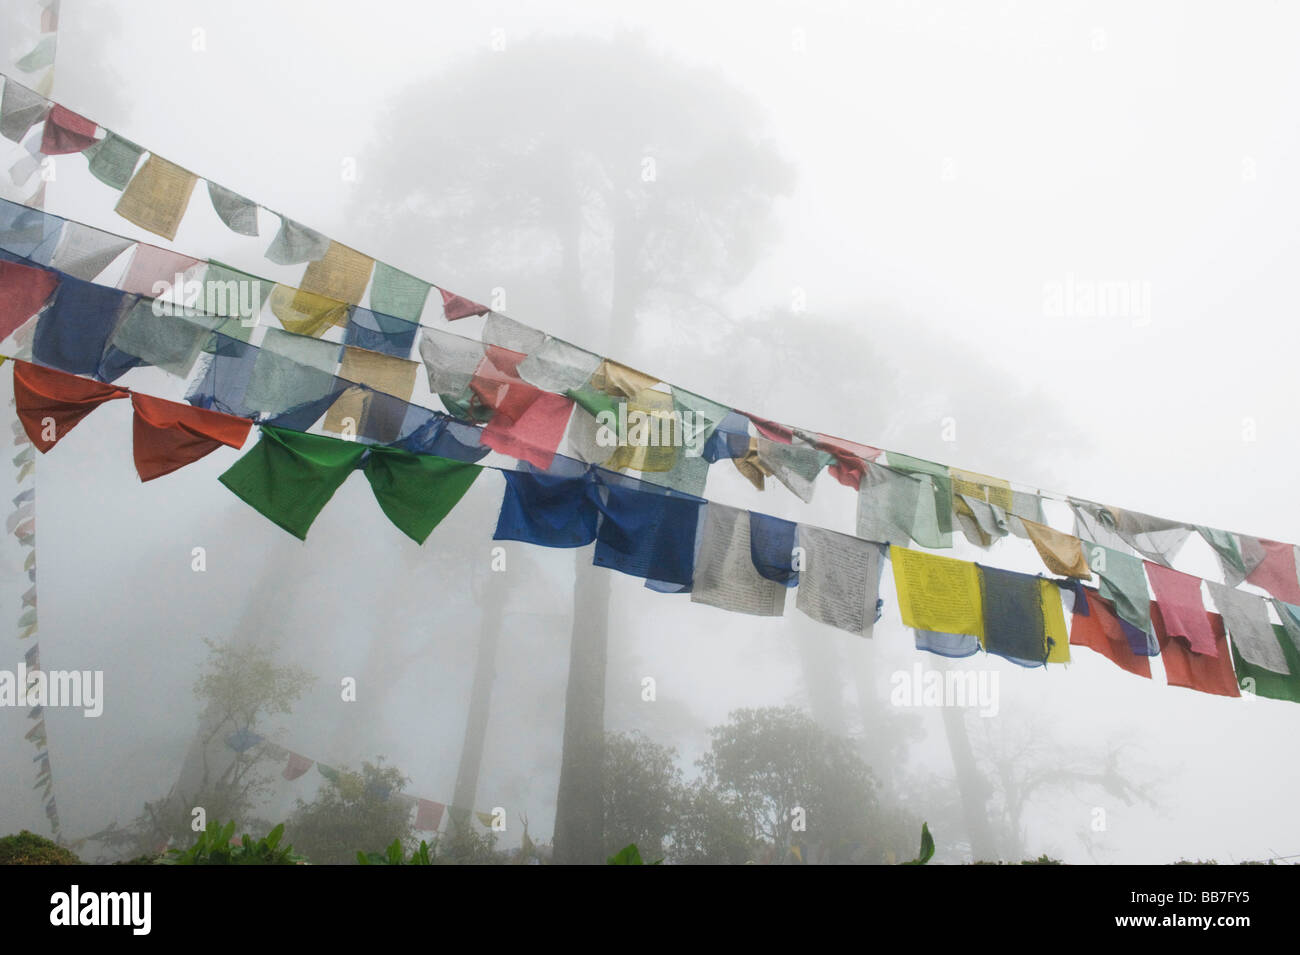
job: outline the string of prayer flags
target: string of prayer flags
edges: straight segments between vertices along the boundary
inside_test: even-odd
[[[374,265],[369,301],[371,309],[378,313],[417,324],[421,316],[432,285],[382,262],[377,261]]]
[[[89,147],[85,151],[89,164],[89,171],[95,178],[117,191],[123,191],[131,180],[140,159],[144,152],[143,148],[109,130],[105,137]]]
[[[299,293],[308,293],[352,305],[359,304],[369,283],[374,260],[340,243],[331,240],[324,255],[309,264],[299,285]]]
[[[148,158],[128,184],[115,208],[117,213],[139,227],[170,240],[174,239],[189,203],[197,178],[194,174],[151,153]]]
[[[4,290],[0,297],[0,339],[6,338],[38,312],[53,293],[58,284],[57,276],[50,271],[7,261],[0,260],[0,289]]]
[[[1206,616],[1206,627],[1212,640],[1213,653],[1200,653],[1187,646],[1182,637],[1173,635],[1167,630],[1161,605],[1158,600],[1151,607],[1151,616],[1158,642],[1168,685],[1183,687],[1210,694],[1232,697],[1241,697],[1233,669],[1222,618],[1219,614],[1203,611]]]
[[[1138,637],[1144,650],[1146,646],[1146,636],[1116,614],[1113,607],[1091,588],[1082,587],[1084,603],[1076,603],[1069,636],[1069,644],[1086,647],[1101,654],[1124,670],[1147,679],[1151,678],[1149,656],[1133,652],[1133,638]]]
[[[917,500],[917,511],[910,531],[912,539],[923,547],[936,549],[952,547],[952,520],[953,516],[952,483],[947,466],[891,451],[887,456],[889,466],[920,478],[924,486]]]
[[[1163,624],[1170,634],[1186,639],[1192,651],[1200,654],[1217,655],[1215,636],[1211,629],[1201,595],[1201,579],[1172,569],[1151,561],[1144,561],[1155,599],[1154,604],[1160,608]]]
[[[61,155],[82,152],[94,143],[97,125],[60,105],[54,105],[46,117],[40,149],[45,156]]]
[[[303,540],[314,520],[352,471],[362,464],[378,504],[394,525],[420,544],[457,503],[480,472],[479,466],[413,454],[399,449],[375,447],[333,437],[300,433],[263,425],[258,443],[219,478],[231,491],[286,531]]]
[[[503,471],[506,487],[494,537],[498,540],[516,540],[541,546],[569,548],[584,546],[596,540],[598,513],[597,506],[588,491],[590,481],[585,473],[553,475],[522,469],[515,471]]]
[[[783,614],[787,589],[785,585],[762,576],[755,568],[751,555],[750,520],[748,511],[711,503],[705,505],[691,598],[692,602],[705,604],[726,610],[760,616],[779,616]]]
[[[447,321],[453,321],[473,316],[486,315],[491,310],[486,307],[443,289],[438,288],[443,301],[444,315]]]
[[[798,543],[803,553],[803,566],[799,573],[796,607],[807,616],[824,624],[868,638],[880,614],[879,582],[882,569],[882,545],[822,528],[798,525]]]
[[[891,545],[890,554],[901,616],[905,626],[948,634],[967,634],[982,638],[985,629],[979,570],[976,564]]]
[[[857,536],[873,541],[903,545],[909,543],[917,509],[917,501],[923,487],[922,482],[910,474],[875,462],[867,462],[864,467],[862,480],[859,489],[856,524]]]
[[[20,143],[33,126],[44,121],[51,108],[50,102],[32,90],[6,77],[2,96],[0,94],[0,135],[16,143]]]
[[[1101,596],[1112,603],[1120,617],[1145,634],[1150,633],[1150,596],[1142,561],[1132,555],[1111,549],[1101,544],[1092,544],[1084,549],[1091,569],[1100,578],[1099,591]],[[1148,655],[1154,655],[1155,651],[1148,640]]]
[[[49,263],[51,268],[85,281],[92,281],[125,251],[136,244],[130,240],[74,222],[69,221],[64,223],[61,236]],[[6,280],[4,286],[9,286]]]
[[[1022,518],[1021,522],[1048,571],[1056,575],[1085,579],[1091,579],[1091,572],[1083,552],[1082,542],[1077,537],[1060,532],[1049,526]]]
[[[129,393],[123,389],[20,360],[14,360],[14,389],[18,418],[34,446],[44,454],[88,414],[104,402],[127,397]]]
[[[1049,649],[1044,616],[1043,598],[1039,577],[977,564],[983,619],[982,645],[987,652],[1004,657],[1022,666],[1040,666],[1045,664]]]
[[[612,482],[606,484],[598,501],[600,513],[593,563],[650,581],[684,587],[691,585],[694,574],[696,532],[703,500],[651,491]]]
[[[265,257],[273,263],[281,265],[291,265],[317,261],[324,257],[330,246],[331,239],[284,216],[280,216],[281,222],[280,228],[265,252]]]
[[[799,528],[797,523],[750,511],[750,533],[751,559],[756,571],[765,578],[782,584],[787,587],[794,587],[799,583],[800,575],[796,552]]]
[[[282,774],[283,778],[290,781],[298,779],[311,769],[315,761],[289,751],[287,762]]]
[[[1267,601],[1263,598],[1223,585],[1207,581],[1207,585],[1215,605],[1223,619],[1235,650],[1254,667],[1285,675],[1292,673],[1269,618]]]
[[[225,225],[237,234],[254,237],[259,234],[257,204],[218,184],[208,181],[209,196],[215,212]]]
[[[1297,566],[1294,545],[1265,539],[1252,539],[1252,543],[1262,550],[1262,556],[1256,565],[1246,577],[1245,581],[1261,588],[1277,599],[1294,604],[1300,604],[1300,581],[1297,577]],[[1247,541],[1243,536],[1242,543]]]
[[[198,460],[222,445],[237,449],[242,446],[252,425],[250,420],[132,392],[131,397],[134,412],[133,429],[133,453],[136,469],[142,481],[153,480]]]

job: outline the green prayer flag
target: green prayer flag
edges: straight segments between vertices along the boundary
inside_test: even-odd
[[[1290,671],[1290,675],[1276,673],[1245,661],[1237,649],[1235,641],[1231,641],[1231,651],[1238,684],[1244,692],[1249,691],[1260,697],[1300,702],[1300,657],[1287,634],[1286,628],[1280,625],[1272,626]]]
[[[380,508],[400,530],[421,544],[460,500],[483,468],[478,465],[321,435],[306,434],[263,425],[259,442],[219,478],[231,491],[276,524],[304,541],[312,523],[338,488],[364,460],[364,470]]]
[[[89,159],[89,171],[102,182],[119,191],[124,190],[132,177],[140,156],[143,152],[142,148],[110,131],[104,139],[89,147],[84,151]]]
[[[895,452],[889,451],[887,455],[888,465],[897,470],[927,478],[928,489],[924,487],[918,497],[916,517],[911,536],[920,545],[929,548],[946,548],[952,546],[953,513],[952,494],[952,480],[947,466]]]
[[[482,470],[479,465],[409,452],[401,449],[372,446],[364,470],[380,507],[398,529],[421,545],[433,530],[461,499]]]
[[[218,478],[230,490],[269,519],[299,539],[305,540],[308,529],[336,491],[356,467],[366,449],[366,445],[326,436],[306,434],[263,425],[258,443]]]
[[[1089,568],[1100,577],[1099,593],[1102,597],[1112,602],[1121,618],[1148,634],[1151,632],[1150,599],[1145,568],[1141,559],[1089,541],[1082,541],[1082,548]]]
[[[370,307],[372,311],[418,323],[432,285],[384,263],[375,261],[370,294]]]

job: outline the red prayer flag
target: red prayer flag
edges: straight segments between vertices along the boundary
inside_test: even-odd
[[[105,401],[128,397],[129,392],[125,389],[19,360],[14,361],[14,388],[18,415],[29,438],[42,453],[47,452],[84,417]]]
[[[759,432],[770,440],[785,444],[793,444],[793,428],[789,426],[755,416],[746,412],[742,413],[753,423]]]
[[[134,410],[133,453],[137,472],[144,482],[172,472],[205,456],[222,444],[238,449],[242,446],[252,425],[250,420],[177,402],[131,393]]]
[[[443,289],[439,289],[444,305],[444,313],[447,320],[452,321],[467,317],[487,314],[491,310],[486,307]]]
[[[1085,646],[1101,654],[1126,671],[1151,679],[1150,658],[1133,653],[1127,638],[1122,629],[1119,617],[1115,613],[1112,604],[1089,589],[1082,589],[1086,601],[1087,615],[1076,609],[1073,615],[1069,639],[1071,645]]]
[[[470,384],[474,404],[479,407],[485,407],[495,412],[494,417],[504,416],[507,424],[518,421],[537,398],[543,394],[541,390],[521,379],[517,372],[517,366],[527,355],[497,346],[488,346]]]
[[[314,761],[305,757],[290,751],[287,763],[282,774],[286,780],[296,780],[308,771],[314,765]]]
[[[495,415],[481,433],[481,444],[498,452],[530,463],[543,470],[550,468],[569,421],[574,402],[560,395],[539,391],[523,413],[515,421],[502,414]]]
[[[160,282],[166,283],[169,289],[175,285],[177,275],[182,276],[199,263],[199,260],[140,242],[135,250],[128,268],[118,287],[123,291],[157,298],[162,293],[154,286]],[[185,305],[183,287],[172,300]]]
[[[425,831],[435,831],[439,828],[445,807],[444,804],[421,798],[417,802],[418,809],[414,824],[414,828]]]
[[[883,451],[876,448],[819,433],[813,433],[813,446],[818,450],[832,454],[836,461],[827,468],[829,472],[840,483],[854,490],[858,490],[865,473],[865,462],[877,460]]]
[[[0,260],[0,339],[6,338],[36,313],[49,298],[59,283],[55,272],[18,263]]]
[[[1207,624],[1214,639],[1217,656],[1191,652],[1182,639],[1168,634],[1159,604],[1152,604],[1151,616],[1160,647],[1168,684],[1217,695],[1236,697],[1241,695],[1232,666],[1223,619],[1218,613],[1205,612]]]
[[[1207,619],[1201,593],[1201,579],[1150,561],[1144,561],[1155,599],[1171,634],[1185,638],[1193,652],[1213,656],[1218,654],[1214,634]]]
[[[1259,538],[1258,543],[1262,546],[1265,555],[1263,559],[1244,580],[1259,587],[1274,597],[1287,603],[1300,604],[1300,581],[1297,577],[1297,570],[1294,545]]]
[[[49,156],[81,152],[95,143],[96,123],[73,112],[60,105],[54,105],[46,118],[40,150],[43,154]]]

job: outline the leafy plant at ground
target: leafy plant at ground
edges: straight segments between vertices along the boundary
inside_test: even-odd
[[[169,851],[163,863],[174,865],[292,865],[305,861],[288,845],[281,848],[279,844],[284,832],[283,824],[277,825],[267,836],[255,841],[246,833],[239,842],[231,845],[236,825],[233,821],[224,826],[213,819],[191,847],[183,850],[175,849]]]
[[[616,854],[608,858],[607,865],[658,865],[662,864],[662,859],[649,863],[644,862],[636,844],[632,843],[626,846]]]
[[[357,853],[357,863],[363,865],[431,865],[435,864],[431,856],[428,843],[422,840],[419,846],[411,854],[409,861],[404,855],[401,840],[395,840],[387,848],[384,853]]]
[[[81,864],[81,860],[69,850],[48,839],[23,829],[20,833],[0,838],[0,865],[64,865]]]
[[[413,829],[408,804],[399,797],[409,780],[395,767],[365,762],[360,772],[343,769],[332,771],[311,803],[300,801],[287,822],[287,830],[294,843],[315,864],[355,864],[359,846],[386,845],[395,838],[405,847],[414,846]]]
[[[923,865],[929,862],[935,852],[935,843],[929,831],[927,823],[922,823],[920,852],[917,858],[901,864],[904,865]]]

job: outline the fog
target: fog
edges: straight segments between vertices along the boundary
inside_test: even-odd
[[[549,333],[736,409],[1041,489],[1280,541],[1300,541],[1300,514],[1286,504],[1300,449],[1294,424],[1292,264],[1300,253],[1296,44],[1300,10],[1272,4],[1112,3],[503,3],[466,5],[63,0],[53,99],[175,162],[357,249]],[[213,715],[194,688],[216,645],[264,649],[276,667],[297,668],[285,712],[262,712],[256,733],[283,749],[348,772],[378,761],[401,772],[405,795],[501,815],[496,850],[550,844],[555,831],[575,612],[607,645],[602,727],[673,749],[683,786],[704,777],[716,729],[739,710],[791,706],[869,765],[876,797],[860,862],[906,860],[927,821],[941,862],[1050,857],[1073,863],[1228,862],[1300,855],[1294,750],[1300,707],[1284,701],[1219,698],[1132,676],[1084,647],[1066,665],[1030,670],[982,653],[949,666],[996,676],[996,712],[896,704],[898,677],[948,662],[915,649],[885,564],[882,618],[866,640],[813,622],[788,603],[783,618],[746,617],[648,590],[634,578],[588,567],[591,549],[554,550],[492,540],[505,479],[489,468],[422,547],[391,526],[358,476],[344,483],[301,544],[216,482],[239,454],[227,448],[147,485],[132,470],[130,407],[110,401],[37,462],[39,640],[44,668],[104,671],[104,715],[48,709],[45,718],[63,838],[91,860],[138,855],[144,842],[92,840],[187,785]],[[852,533],[858,495],[823,473],[808,504],[771,479],[761,493],[724,460],[709,469],[708,500]],[[241,238],[220,225],[200,184],[172,248],[293,285],[302,272],[262,258],[276,221],[263,212],[260,238]],[[0,830],[48,833],[23,709],[0,708]],[[113,212],[116,197],[69,155],[46,190],[47,211],[164,246]],[[266,756],[241,826],[273,825],[319,797],[324,776],[282,777],[283,756]],[[1038,574],[1043,566],[1030,542],[1010,536],[984,552],[958,535],[951,556]],[[1127,315],[1056,308],[1064,289],[1110,283],[1141,290]],[[466,795],[467,716],[485,643],[493,646],[479,766]],[[0,50],[6,75],[34,38],[29,3],[2,0]],[[0,545],[0,607],[19,617],[27,551],[9,534]],[[186,384],[155,369],[133,369],[121,383],[179,401]],[[1194,534],[1175,566],[1217,582],[1214,553]],[[672,821],[606,819],[604,854],[623,831],[669,832]],[[1049,523],[1069,531],[1069,508],[1049,499]],[[485,320],[470,317],[450,329],[477,339]],[[861,811],[824,791],[824,813]],[[9,467],[0,470],[0,499],[19,491]],[[31,193],[0,176],[1,195],[19,201]],[[415,400],[440,407],[420,373]],[[2,167],[22,153],[5,140]],[[27,649],[13,640],[7,670]]]

